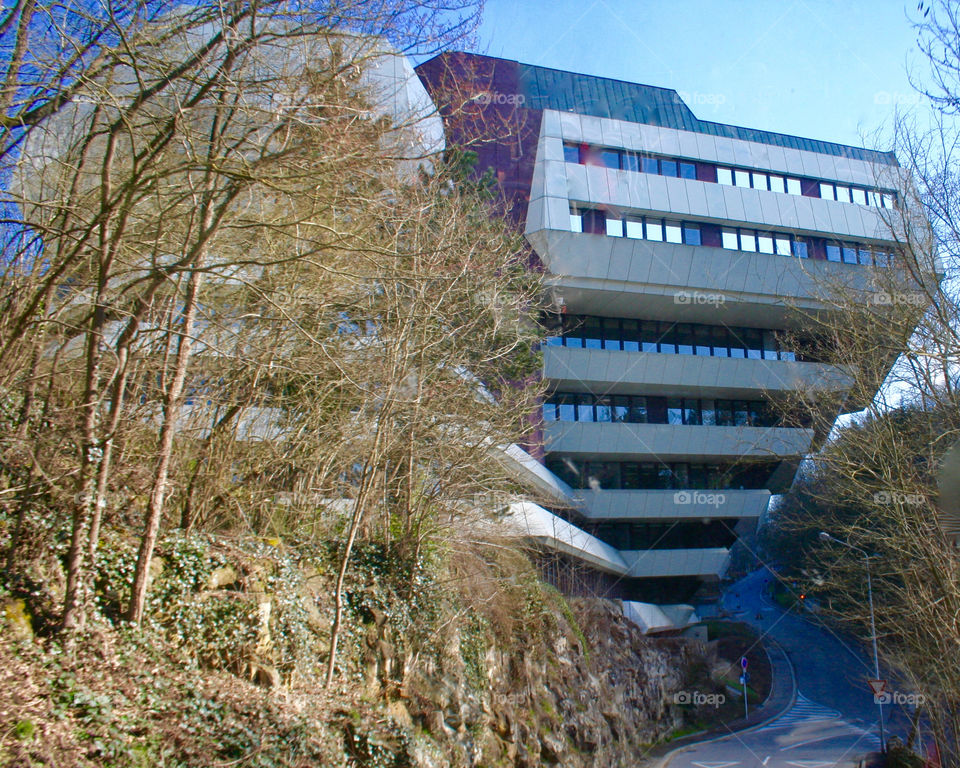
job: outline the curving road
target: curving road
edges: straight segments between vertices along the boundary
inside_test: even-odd
[[[772,576],[765,570],[759,570],[728,589],[724,597],[724,607],[738,618],[755,626],[763,636],[770,636],[783,647],[793,664],[796,679],[797,695],[794,704],[776,719],[756,728],[687,747],[669,756],[662,765],[676,768],[838,768],[857,765],[867,753],[879,750],[879,710],[865,681],[873,677],[872,661],[854,641],[837,634],[814,614],[782,610],[767,599],[763,586]],[[905,715],[894,706],[883,706],[887,737],[893,732],[903,736],[908,725]]]

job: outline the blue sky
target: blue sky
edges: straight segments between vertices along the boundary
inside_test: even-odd
[[[889,120],[895,106],[910,106],[918,100],[907,79],[907,67],[921,64],[908,15],[916,10],[916,3],[892,0],[636,0],[487,0],[478,51],[527,63],[673,88],[682,93],[697,116],[704,119],[855,145]]]

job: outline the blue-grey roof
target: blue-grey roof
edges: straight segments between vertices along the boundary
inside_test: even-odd
[[[898,164],[893,153],[880,151],[701,120],[697,118],[675,90],[519,63],[519,82],[526,108],[566,111],[750,141],[879,163]]]

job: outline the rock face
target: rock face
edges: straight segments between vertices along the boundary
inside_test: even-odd
[[[121,750],[145,732],[156,733],[155,755],[170,754],[188,768],[228,763],[246,755],[279,768],[326,765],[438,768],[450,766],[611,768],[641,765],[647,747],[682,726],[685,709],[674,703],[695,669],[707,678],[716,661],[699,640],[649,638],[624,617],[617,601],[593,599],[566,600],[541,582],[525,559],[511,553],[496,570],[486,562],[469,573],[456,572],[450,563],[404,570],[404,562],[371,545],[358,551],[345,594],[346,608],[333,688],[324,687],[336,575],[336,551],[170,537],[160,542],[143,639],[113,632],[107,617],[116,615],[127,569],[135,554],[135,542],[116,539],[99,557],[97,640],[79,650],[99,659],[101,639],[120,647],[105,678],[102,665],[77,659],[71,670],[37,686],[31,700],[0,716],[0,748],[31,754],[36,744],[16,741],[13,729],[21,720],[62,735],[63,754],[83,754],[91,741]],[[35,605],[23,596],[0,600],[0,654],[20,678],[50,679],[48,666],[64,664],[58,652],[46,657]],[[92,722],[88,703],[115,699],[130,708],[129,729],[97,703],[99,720]],[[104,764],[99,753],[88,760],[47,759],[44,764],[91,766]],[[55,714],[76,698],[76,721]],[[232,741],[224,741],[228,722]]]
[[[578,599],[571,602],[572,616],[558,617],[555,633],[523,648],[491,645],[482,656],[483,682],[479,690],[469,654],[462,653],[463,640],[454,629],[446,639],[445,652],[435,665],[405,662],[406,674],[397,700],[387,705],[399,725],[419,724],[447,753],[444,763],[427,760],[419,765],[586,766],[637,766],[646,748],[680,726],[682,718],[673,696],[683,688],[683,672],[691,661],[700,658],[704,649],[698,642],[680,639],[656,640],[643,636],[637,627],[625,619],[615,601]],[[374,645],[368,637],[368,646],[374,646],[381,665],[405,663],[382,655],[393,647],[382,641]]]

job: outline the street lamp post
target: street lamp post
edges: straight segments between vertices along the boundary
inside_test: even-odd
[[[868,596],[871,624],[872,644],[875,670],[875,679],[880,680],[877,637],[870,567],[870,556],[866,551],[847,542],[836,538],[826,532],[820,532],[819,537],[821,541],[836,543],[858,552],[864,556],[866,563],[866,568],[868,588]],[[878,701],[881,751],[886,753],[885,741],[883,707],[882,702]]]

